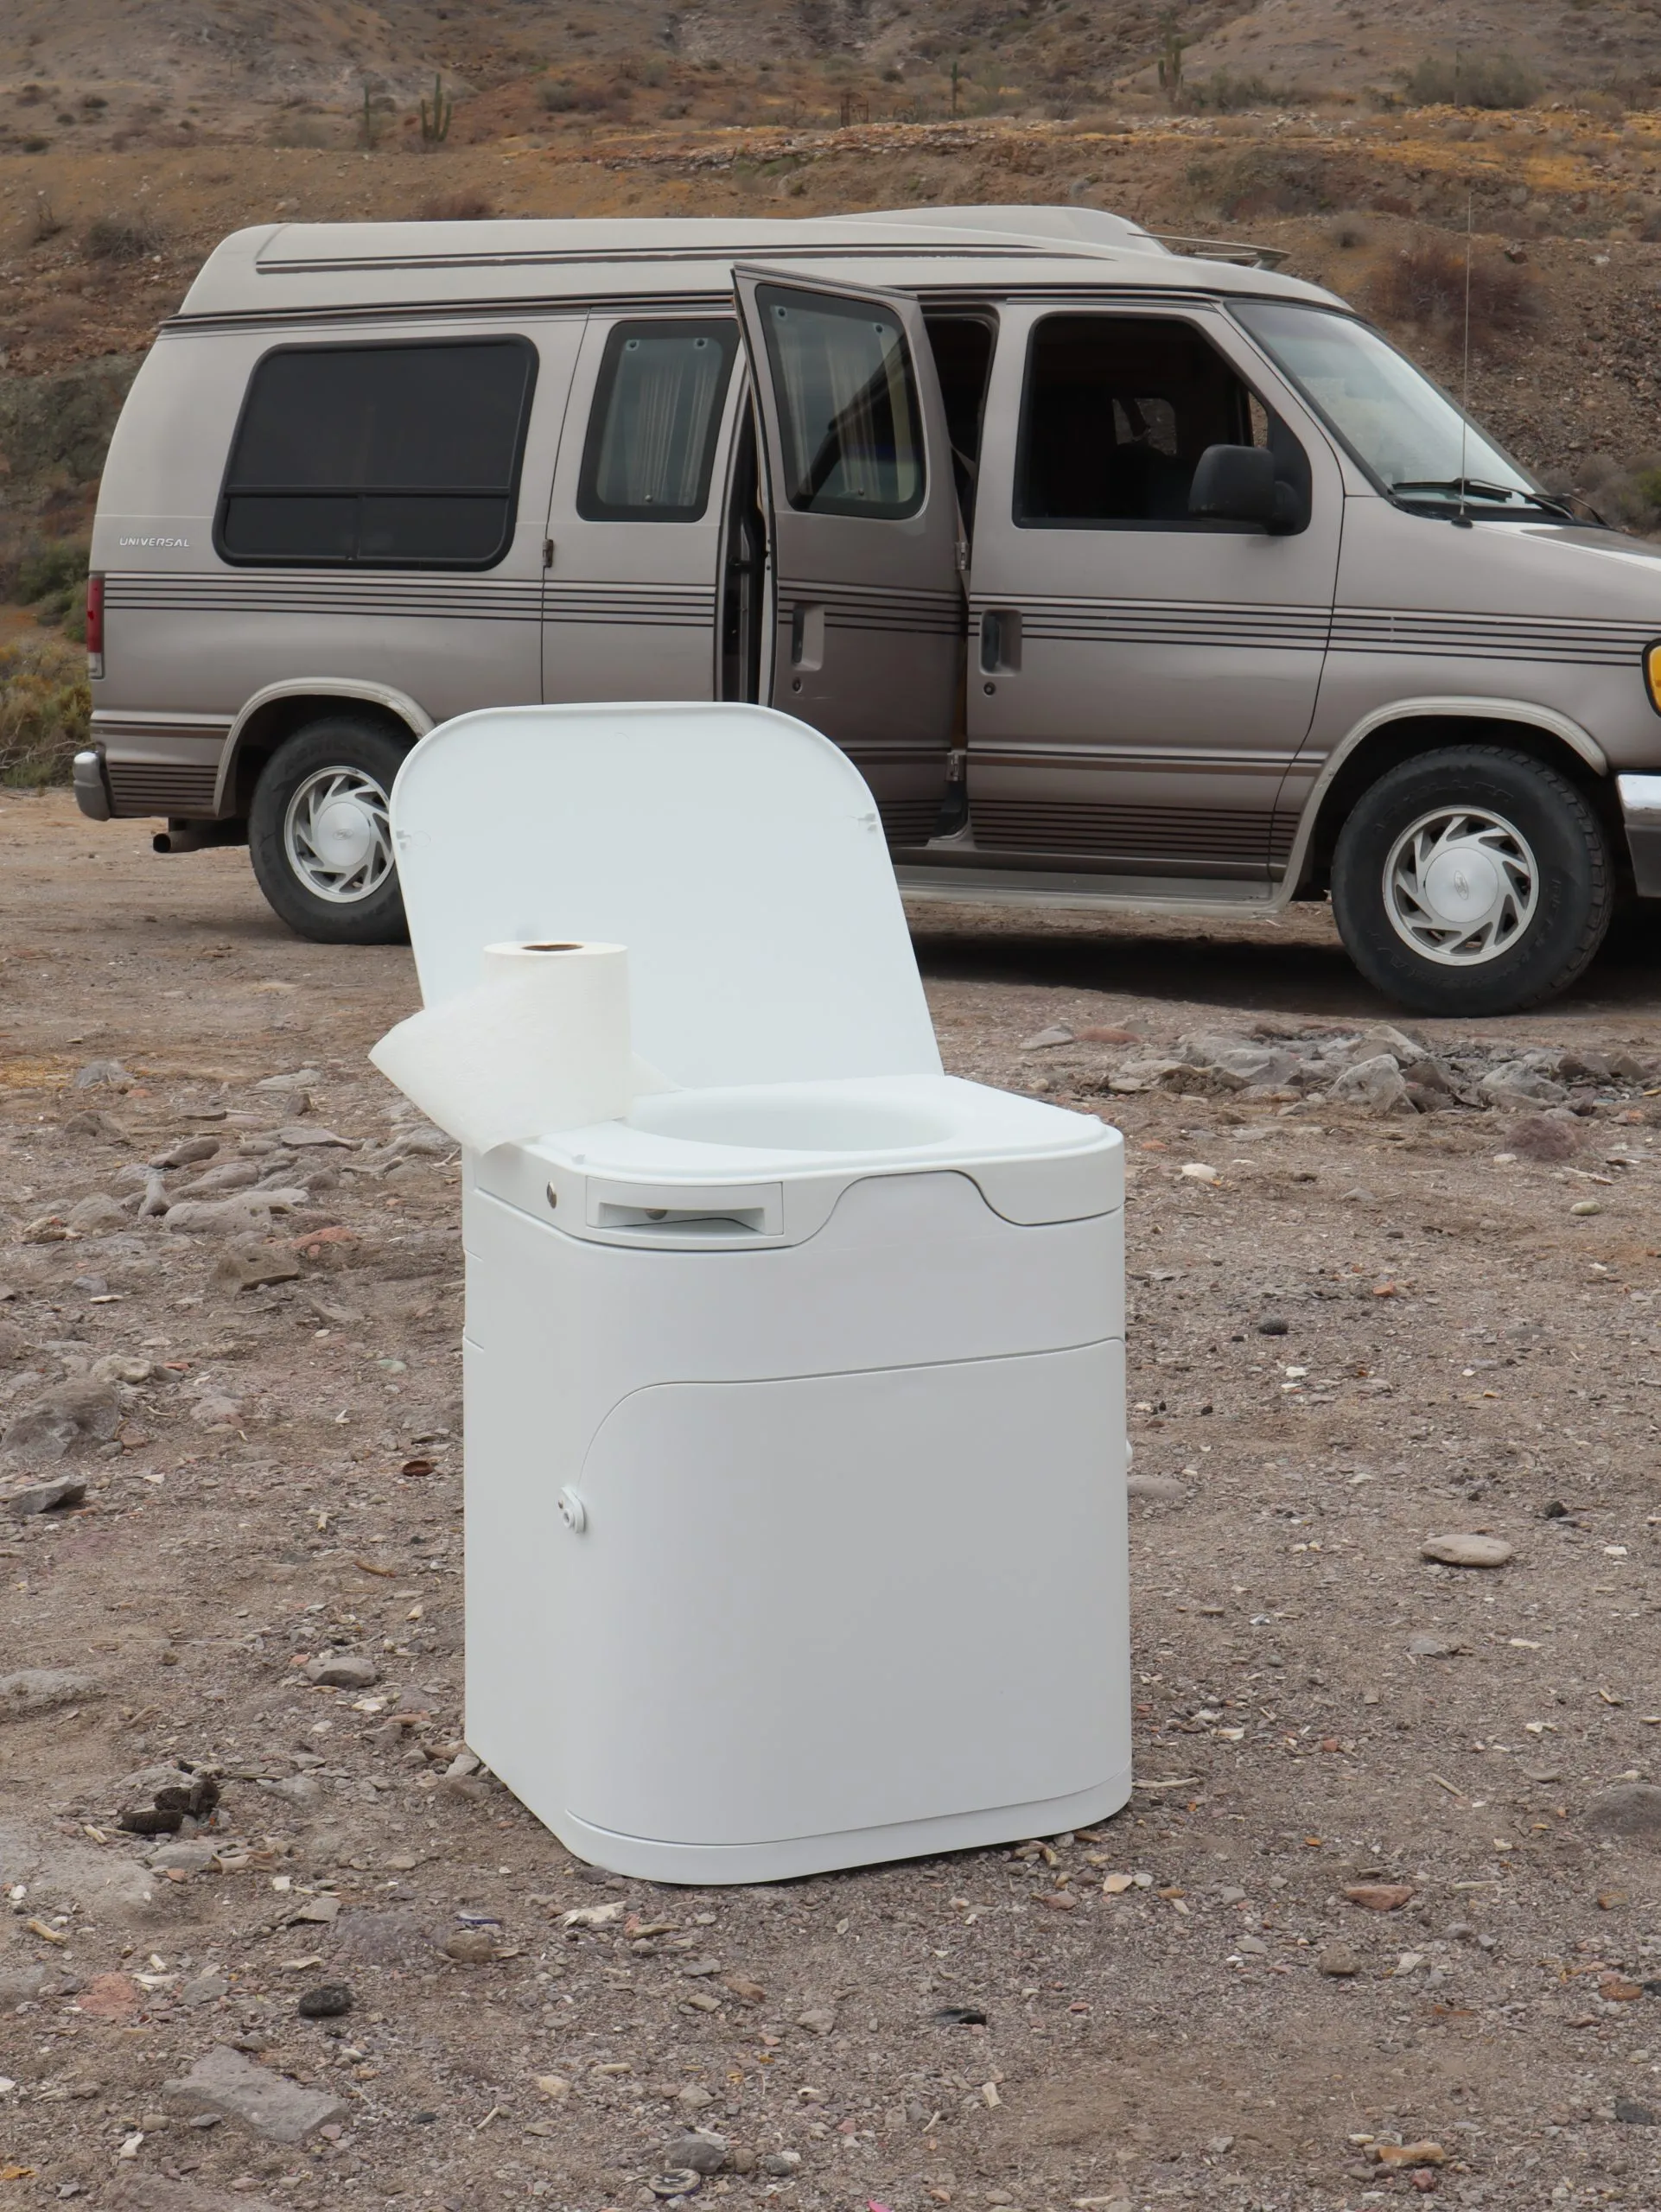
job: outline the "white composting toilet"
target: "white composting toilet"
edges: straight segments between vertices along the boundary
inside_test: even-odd
[[[424,738],[398,779],[392,819],[416,958],[429,1006],[474,985],[487,943],[607,939],[627,945],[636,1053],[670,1084],[618,1119],[468,1156],[466,1182],[467,1739],[504,1783],[576,1853],[620,1873],[691,1884],[751,1881],[1047,1834],[1110,1815],[1131,1789],[1124,1468],[1122,1140],[1095,1119],[944,1076],[875,808],[858,772],[831,743],[782,715],[737,705],[487,709]]]

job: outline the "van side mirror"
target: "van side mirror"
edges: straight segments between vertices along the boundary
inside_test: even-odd
[[[1203,452],[1195,468],[1188,500],[1190,516],[1210,519],[1271,525],[1281,519],[1274,455],[1267,448],[1215,443]]]

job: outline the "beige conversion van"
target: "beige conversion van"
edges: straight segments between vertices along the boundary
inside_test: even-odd
[[[1661,897],[1661,555],[1548,495],[1341,300],[1243,260],[1186,256],[1109,213],[1024,207],[933,209],[837,219],[276,225],[236,233],[213,252],[141,369],[112,443],[96,524],[89,620],[94,730],[75,777],[88,816],[165,816],[162,851],[245,841],[270,905],[308,938],[380,942],[403,929],[387,801],[402,756],[436,721],[501,702],[723,698],[769,702],[818,727],[862,770],[908,895],[1251,914],[1329,895],[1346,946],[1366,976],[1407,1006],[1444,1014],[1499,1013],[1562,988],[1593,957],[1619,896]]]

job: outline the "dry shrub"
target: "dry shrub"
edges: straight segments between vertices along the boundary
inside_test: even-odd
[[[83,251],[90,258],[118,263],[144,259],[163,250],[166,236],[158,220],[147,210],[124,216],[100,215],[92,219],[82,237]]]
[[[0,650],[0,784],[15,787],[69,782],[73,753],[86,743],[90,729],[91,700],[85,653],[58,637],[25,639]]]
[[[1403,89],[1410,103],[1417,106],[1448,105],[1498,110],[1526,107],[1540,94],[1540,82],[1515,58],[1502,52],[1489,54],[1462,53],[1451,56],[1427,56],[1405,77]]]
[[[1376,313],[1385,321],[1450,333],[1462,332],[1466,310],[1467,274],[1465,254],[1442,240],[1430,238],[1404,248],[1381,268],[1369,285],[1369,303]],[[1470,327],[1474,342],[1513,336],[1533,322],[1537,311],[1532,278],[1515,265],[1480,257],[1473,259],[1469,272]]]
[[[1200,157],[1188,166],[1186,180],[1200,201],[1229,219],[1268,215],[1305,215],[1327,212],[1332,203],[1331,178],[1315,158],[1255,148],[1228,158]]]
[[[489,219],[496,214],[496,208],[485,194],[477,190],[461,189],[452,193],[430,198],[421,204],[417,210],[418,219],[430,221],[468,221]]]

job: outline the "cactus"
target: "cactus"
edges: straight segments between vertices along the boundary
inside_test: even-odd
[[[1156,65],[1158,82],[1171,108],[1177,108],[1181,103],[1183,90],[1183,54],[1190,41],[1182,36],[1178,29],[1175,10],[1168,9],[1160,19],[1161,45]]]
[[[361,143],[366,149],[373,149],[378,143],[378,132],[369,86],[366,80],[363,87],[360,118]]]
[[[421,137],[425,145],[441,144],[447,139],[454,113],[454,102],[443,93],[441,77],[436,74],[431,112],[424,98],[419,102]]]

